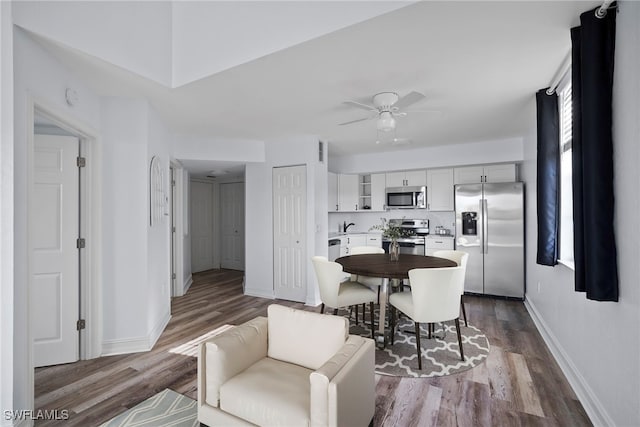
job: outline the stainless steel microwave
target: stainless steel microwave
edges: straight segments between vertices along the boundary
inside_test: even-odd
[[[405,187],[386,187],[386,207],[389,209],[422,209],[426,208],[426,186],[407,186]]]

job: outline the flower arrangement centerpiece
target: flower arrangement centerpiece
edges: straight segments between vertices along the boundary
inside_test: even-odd
[[[391,240],[389,247],[389,251],[390,257],[392,261],[397,261],[399,258],[399,245],[397,241],[398,238],[402,237],[403,231],[401,227],[390,223],[386,218],[381,218],[381,224],[375,225],[370,228],[370,230],[378,230],[382,231],[382,235],[387,238]]]

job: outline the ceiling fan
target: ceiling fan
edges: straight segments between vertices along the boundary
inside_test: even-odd
[[[405,116],[410,113],[437,113],[440,111],[434,110],[421,110],[401,111],[405,108],[425,98],[425,95],[415,91],[413,91],[401,98],[394,92],[381,92],[372,97],[373,105],[369,105],[354,101],[345,101],[344,104],[369,111],[370,116],[338,124],[340,125],[346,125],[363,121],[376,119],[376,126],[379,131],[388,132],[394,130],[396,126],[396,118]]]

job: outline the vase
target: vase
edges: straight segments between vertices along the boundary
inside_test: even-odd
[[[393,239],[389,246],[389,250],[390,258],[391,261],[398,261],[400,253],[400,247],[397,241]]]

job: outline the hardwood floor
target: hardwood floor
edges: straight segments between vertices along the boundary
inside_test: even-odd
[[[537,331],[522,302],[466,296],[468,321],[483,330],[490,342],[491,351],[487,361],[474,369],[455,375],[429,379],[417,379],[376,376],[376,399],[375,426],[584,426],[592,424]],[[58,425],[96,426],[166,388],[196,399],[196,360],[194,356],[198,338],[217,328],[241,323],[259,315],[266,315],[266,307],[275,301],[242,295],[242,272],[227,270],[213,270],[194,275],[194,282],[187,295],[172,300],[172,319],[153,349],[149,352],[105,357],[63,365],[35,369],[35,409],[69,410],[70,419]],[[282,304],[298,308],[319,311],[299,303],[276,301]],[[53,421],[40,421],[37,425],[57,425]]]

